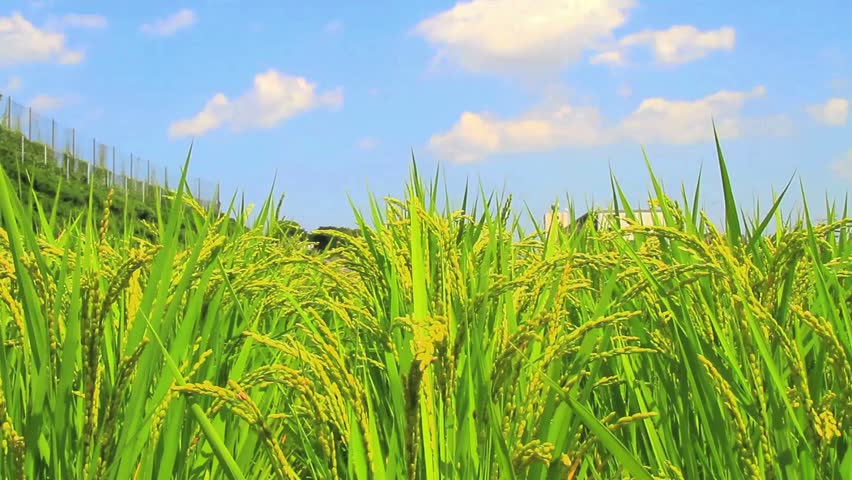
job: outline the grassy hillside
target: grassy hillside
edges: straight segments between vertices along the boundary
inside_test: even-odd
[[[22,137],[20,133],[0,128],[0,164],[10,178],[14,190],[28,208],[34,209],[33,197],[37,198],[47,216],[55,215],[57,226],[62,227],[75,220],[88,209],[90,192],[94,210],[99,212],[104,208],[109,190],[113,188],[109,170],[97,166],[92,170],[91,179],[88,174],[89,163],[65,153],[59,153],[60,161],[56,159],[53,152],[48,150],[45,161],[45,145],[24,139],[24,155],[22,159]],[[114,232],[123,232],[125,227],[140,235],[149,236],[147,229],[143,228],[141,222],[152,222],[156,220],[158,201],[161,208],[167,204],[158,186],[146,185],[142,181],[128,179],[127,190],[124,189],[124,181],[115,186],[110,208],[114,216],[111,228]]]
[[[37,198],[46,216],[56,215],[55,224],[59,229],[86,213],[89,205],[89,195],[92,194],[92,206],[94,211],[101,212],[105,206],[108,193],[112,187],[109,170],[97,166],[93,169],[92,178],[94,185],[90,185],[88,173],[89,163],[60,152],[60,161],[56,160],[53,152],[48,150],[45,162],[45,145],[24,139],[24,157],[22,158],[21,134],[0,127],[0,164],[10,178],[13,189],[27,208],[34,211],[33,198]],[[110,225],[111,233],[119,233],[128,227],[130,235],[137,234],[151,240],[150,229],[144,227],[141,222],[153,223],[156,219],[158,199],[162,213],[169,201],[160,198],[160,189],[137,180],[128,179],[128,188],[124,190],[124,182],[115,186],[115,191],[108,205],[113,215]],[[308,239],[320,249],[336,245],[340,241],[322,230],[335,230],[353,233],[357,231],[341,227],[321,227],[317,232],[305,232],[296,222],[286,221],[276,231],[279,236],[297,236]],[[235,227],[235,221],[232,217],[228,223]],[[144,198],[141,193],[146,188]]]

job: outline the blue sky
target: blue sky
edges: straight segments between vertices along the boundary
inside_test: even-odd
[[[190,173],[221,184],[223,192],[243,191],[248,201],[261,201],[278,172],[276,191],[285,193],[285,214],[308,227],[354,224],[347,196],[363,206],[368,194],[402,196],[413,148],[419,167],[430,175],[439,164],[452,196],[459,196],[467,179],[489,190],[509,191],[519,212],[526,206],[540,217],[552,202],[571,196],[579,206],[609,200],[609,166],[638,205],[650,187],[641,151],[644,146],[655,169],[675,196],[684,181],[690,190],[703,163],[705,206],[715,220],[722,216],[711,121],[715,117],[738,197],[748,210],[759,197],[762,205],[796,173],[813,203],[822,203],[826,195],[842,200],[852,182],[852,124],[848,115],[852,93],[852,3],[845,0],[764,3],[591,0],[376,2],[298,2],[214,0],[199,2],[3,1],[0,17],[0,91],[69,127],[174,171],[181,165],[191,141],[195,141]]]

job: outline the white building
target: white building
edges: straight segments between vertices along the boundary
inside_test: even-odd
[[[570,225],[570,220],[568,212],[564,211],[556,212],[556,218],[560,225],[564,228],[568,228]],[[546,213],[544,218],[545,230],[550,230],[550,227],[554,220],[554,212],[551,210]]]
[[[575,228],[581,228],[592,217],[595,230],[611,228],[616,220],[616,215],[614,211],[610,210],[602,210],[600,211],[588,212],[577,218],[574,222]],[[633,211],[633,216],[640,225],[654,225],[654,215],[656,214],[658,221],[663,222],[662,212],[659,210],[655,211],[638,209]],[[571,224],[568,212],[556,212],[556,218],[564,229],[571,227]],[[620,228],[625,228],[631,226],[624,212],[620,212],[618,219]],[[551,211],[545,214],[545,229],[549,230],[554,220],[554,213]]]
[[[616,215],[614,211],[599,211],[594,213],[594,224],[596,229],[611,228],[616,220]],[[654,217],[656,214],[658,221],[662,222],[662,212],[658,210],[656,213],[651,210],[633,210],[633,214],[635,221],[642,225],[647,225],[649,226],[654,224]],[[630,226],[626,215],[623,211],[618,216],[619,224],[620,228],[625,228]],[[587,221],[590,213],[587,213],[577,219],[577,223],[581,225]]]

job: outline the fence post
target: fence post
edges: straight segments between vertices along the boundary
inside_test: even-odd
[[[146,174],[142,180],[143,185],[142,194],[142,201],[144,204],[145,200],[146,193],[147,187],[147,172]]]
[[[114,189],[115,186],[116,166],[116,161],[115,148],[113,145],[112,150],[112,162],[111,181],[111,185]]]
[[[71,158],[75,160],[76,160],[76,132],[74,128],[72,128],[72,140],[71,138],[72,147]]]
[[[151,177],[150,160],[147,160],[146,163],[145,185],[145,187],[146,193],[151,184]]]
[[[32,108],[28,106],[28,139],[32,140]]]
[[[7,125],[7,129],[11,130],[11,97],[7,96],[6,101],[7,99],[7,112],[6,110],[7,116],[6,121]]]
[[[134,161],[133,155],[131,152],[130,157],[130,173],[128,181],[125,183],[129,183],[131,188],[134,187],[135,178],[133,173]]]

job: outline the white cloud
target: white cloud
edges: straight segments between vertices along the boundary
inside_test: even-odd
[[[848,181],[852,182],[852,147],[845,154],[840,156],[836,161],[831,164],[831,171]]]
[[[62,64],[71,64],[78,63],[84,59],[84,52],[67,48],[65,36],[61,33],[39,29],[18,13],[14,12],[10,17],[0,17],[0,67],[28,63],[55,62]]]
[[[362,150],[367,150],[367,151],[375,149],[378,146],[379,142],[378,140],[372,137],[365,137],[360,139],[357,143],[357,147]]]
[[[453,7],[420,22],[414,29],[414,33],[422,37],[438,50],[437,58],[446,58],[471,71],[482,71],[551,70],[578,61],[583,51],[596,48],[612,40],[612,32],[626,22],[628,11],[636,5],[636,0],[530,0],[522,2],[515,0],[474,0],[458,3]]]
[[[527,113],[515,119],[501,119],[489,113],[465,112],[448,132],[432,135],[428,146],[439,156],[461,163],[477,161],[491,155],[500,154],[541,152],[569,147],[588,147],[626,141],[679,145],[699,143],[712,140],[713,135],[711,122],[715,122],[719,136],[730,139],[747,135],[788,135],[792,127],[790,119],[784,116],[744,117],[741,112],[746,100],[765,96],[765,87],[759,86],[747,92],[721,91],[696,100],[670,100],[662,98],[644,99],[632,113],[612,125],[606,125],[598,109],[589,106],[579,107],[564,105]]]
[[[77,50],[70,50],[62,53],[58,58],[58,63],[65,65],[75,64],[79,63],[83,60],[84,56],[84,52]]]
[[[849,104],[848,99],[836,97],[830,99],[824,103],[813,105],[807,107],[808,113],[817,121],[824,124],[832,126],[841,126],[846,124],[849,113]]]
[[[47,23],[57,29],[67,28],[88,29],[103,29],[108,26],[108,22],[105,16],[90,14],[78,14],[70,13],[57,18],[52,19]]]
[[[729,138],[735,138],[743,135],[745,126],[739,112],[747,100],[762,97],[766,92],[765,87],[758,86],[747,92],[723,90],[697,100],[670,100],[662,98],[650,98],[643,100],[637,108],[621,122],[621,132],[624,137],[643,143],[689,144],[698,143],[712,139],[711,119],[715,121],[719,135]]]
[[[316,92],[316,85],[302,77],[290,76],[271,69],[255,76],[252,88],[237,98],[230,99],[222,93],[218,93],[209,100],[201,111],[192,118],[176,121],[169,127],[169,134],[171,138],[202,135],[208,131],[227,125],[233,131],[238,132],[252,129],[271,128],[286,119],[319,107],[335,109],[343,105],[343,92],[341,88],[321,93]]]
[[[336,34],[342,32],[344,25],[342,21],[338,20],[332,20],[325,25],[324,30],[327,34],[332,34],[330,35]]]
[[[461,163],[471,163],[493,154],[540,152],[567,146],[592,146],[608,143],[610,133],[603,126],[600,112],[594,107],[573,107],[565,105],[550,111],[533,111],[517,119],[503,120],[489,113],[464,112],[449,132],[432,136],[429,142],[430,148],[440,156]]]
[[[153,22],[141,25],[140,30],[146,34],[156,36],[170,36],[183,29],[188,28],[196,23],[196,14],[190,9],[181,9],[173,14]]]
[[[28,104],[34,111],[43,113],[60,109],[77,101],[78,97],[73,95],[64,96],[38,95],[29,100]]]
[[[615,51],[621,52],[632,47],[643,46],[648,46],[652,49],[656,61],[661,64],[679,64],[701,59],[713,51],[720,50],[733,50],[736,38],[735,30],[731,27],[723,27],[716,30],[702,31],[691,25],[675,25],[666,30],[656,31],[647,30],[625,36],[618,42],[620,49]]]
[[[591,58],[590,63],[595,64],[606,64],[619,66],[625,64],[624,53],[619,50],[608,50],[610,51],[605,51],[596,55]]]
[[[20,77],[16,76],[10,76],[5,86],[0,93],[4,93],[8,94],[13,92],[19,89],[22,85],[22,81]]]

